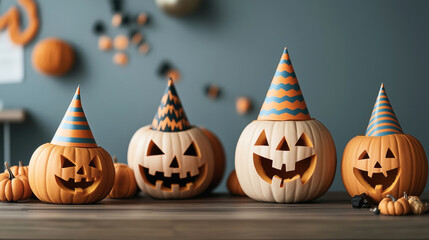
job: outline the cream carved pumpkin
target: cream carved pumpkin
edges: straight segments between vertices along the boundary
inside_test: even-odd
[[[250,197],[256,200],[263,201],[285,203],[290,203],[308,201],[315,199],[325,193],[331,185],[335,175],[336,163],[336,152],[334,142],[329,132],[323,124],[310,117],[286,49],[285,50],[274,77],[258,119],[247,126],[241,135],[237,144],[235,159],[235,164],[238,180],[244,192]]]
[[[182,107],[172,81],[170,80],[160,106],[152,124],[141,128],[135,133],[130,142],[128,153],[128,164],[134,171],[137,183],[140,189],[145,193],[153,197],[166,199],[187,198],[198,195],[213,187],[213,181],[218,181],[214,178],[216,163],[214,148],[209,137],[199,128],[190,126]]]

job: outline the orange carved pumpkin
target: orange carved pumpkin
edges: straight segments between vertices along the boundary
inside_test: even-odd
[[[365,193],[378,202],[388,195],[398,198],[405,192],[410,194],[419,196],[423,191],[426,184],[428,172],[428,168],[426,156],[423,148],[419,141],[410,135],[404,134],[395,115],[388,99],[383,85],[382,84],[367,131],[366,136],[357,136],[348,143],[344,151],[342,162],[342,174],[343,182],[349,194],[352,196]]]
[[[80,89],[78,88],[65,116],[52,141],[41,146],[34,152],[31,158],[28,172],[30,185],[37,198],[44,202],[66,204],[81,204],[98,202],[106,197],[110,192],[113,186],[115,178],[115,172],[111,157],[103,148],[97,146],[83,111],[80,99]]]

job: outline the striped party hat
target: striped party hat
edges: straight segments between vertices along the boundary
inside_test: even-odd
[[[278,121],[291,120],[309,120],[310,116],[298,82],[288,53],[287,48],[285,48],[272,81],[259,115],[257,120],[274,120]]]
[[[402,134],[403,132],[386,93],[384,86],[384,84],[382,84],[377,98],[374,107],[366,132],[365,136],[383,136],[393,134]]]
[[[162,98],[156,114],[153,120],[152,124],[152,128],[159,131],[168,132],[175,132],[182,131],[190,129],[190,125],[183,108],[180,100],[177,93],[172,79],[170,78],[166,89]]]
[[[80,87],[78,87],[66,113],[51,142],[51,144],[59,145],[64,146],[83,147],[87,148],[92,147],[98,147],[95,140],[88,123],[84,112],[81,104],[80,91]]]

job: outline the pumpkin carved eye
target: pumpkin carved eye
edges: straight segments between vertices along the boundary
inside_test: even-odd
[[[370,158],[366,150],[364,150],[359,157],[358,160],[366,160]]]
[[[95,161],[94,163],[94,158],[90,161],[89,166],[95,168],[96,168]]]
[[[283,137],[276,149],[276,150],[285,151],[290,151],[290,149],[287,142],[285,137]]]
[[[61,155],[61,160],[62,168],[75,167],[76,165],[68,159],[65,156]]]
[[[184,155],[189,156],[198,156],[198,153],[197,148],[194,142],[192,142],[185,152]]]
[[[391,150],[389,149],[391,148],[388,148],[386,154],[385,158],[395,158],[395,156]]]
[[[148,156],[160,155],[164,155],[163,151],[151,140],[149,144],[147,155]]]
[[[313,145],[309,137],[304,133],[302,133],[302,134],[296,143],[295,146],[302,146],[309,147],[313,147]]]
[[[255,143],[255,146],[267,146],[269,145],[266,137],[265,130],[263,130]]]

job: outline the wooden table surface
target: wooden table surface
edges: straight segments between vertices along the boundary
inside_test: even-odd
[[[34,200],[21,203],[0,203],[0,238],[7,239],[144,239],[298,239],[429,239],[429,215],[400,217],[380,216],[375,215],[367,209],[352,209],[349,196],[344,193],[327,193],[325,196],[311,203],[299,204],[281,204],[257,202],[248,198],[232,197],[226,194],[214,194],[208,197],[186,200],[156,200],[143,196],[127,200],[113,200],[107,199],[98,204],[90,205],[59,205],[47,204]],[[422,199],[428,199],[429,194],[425,194]]]

